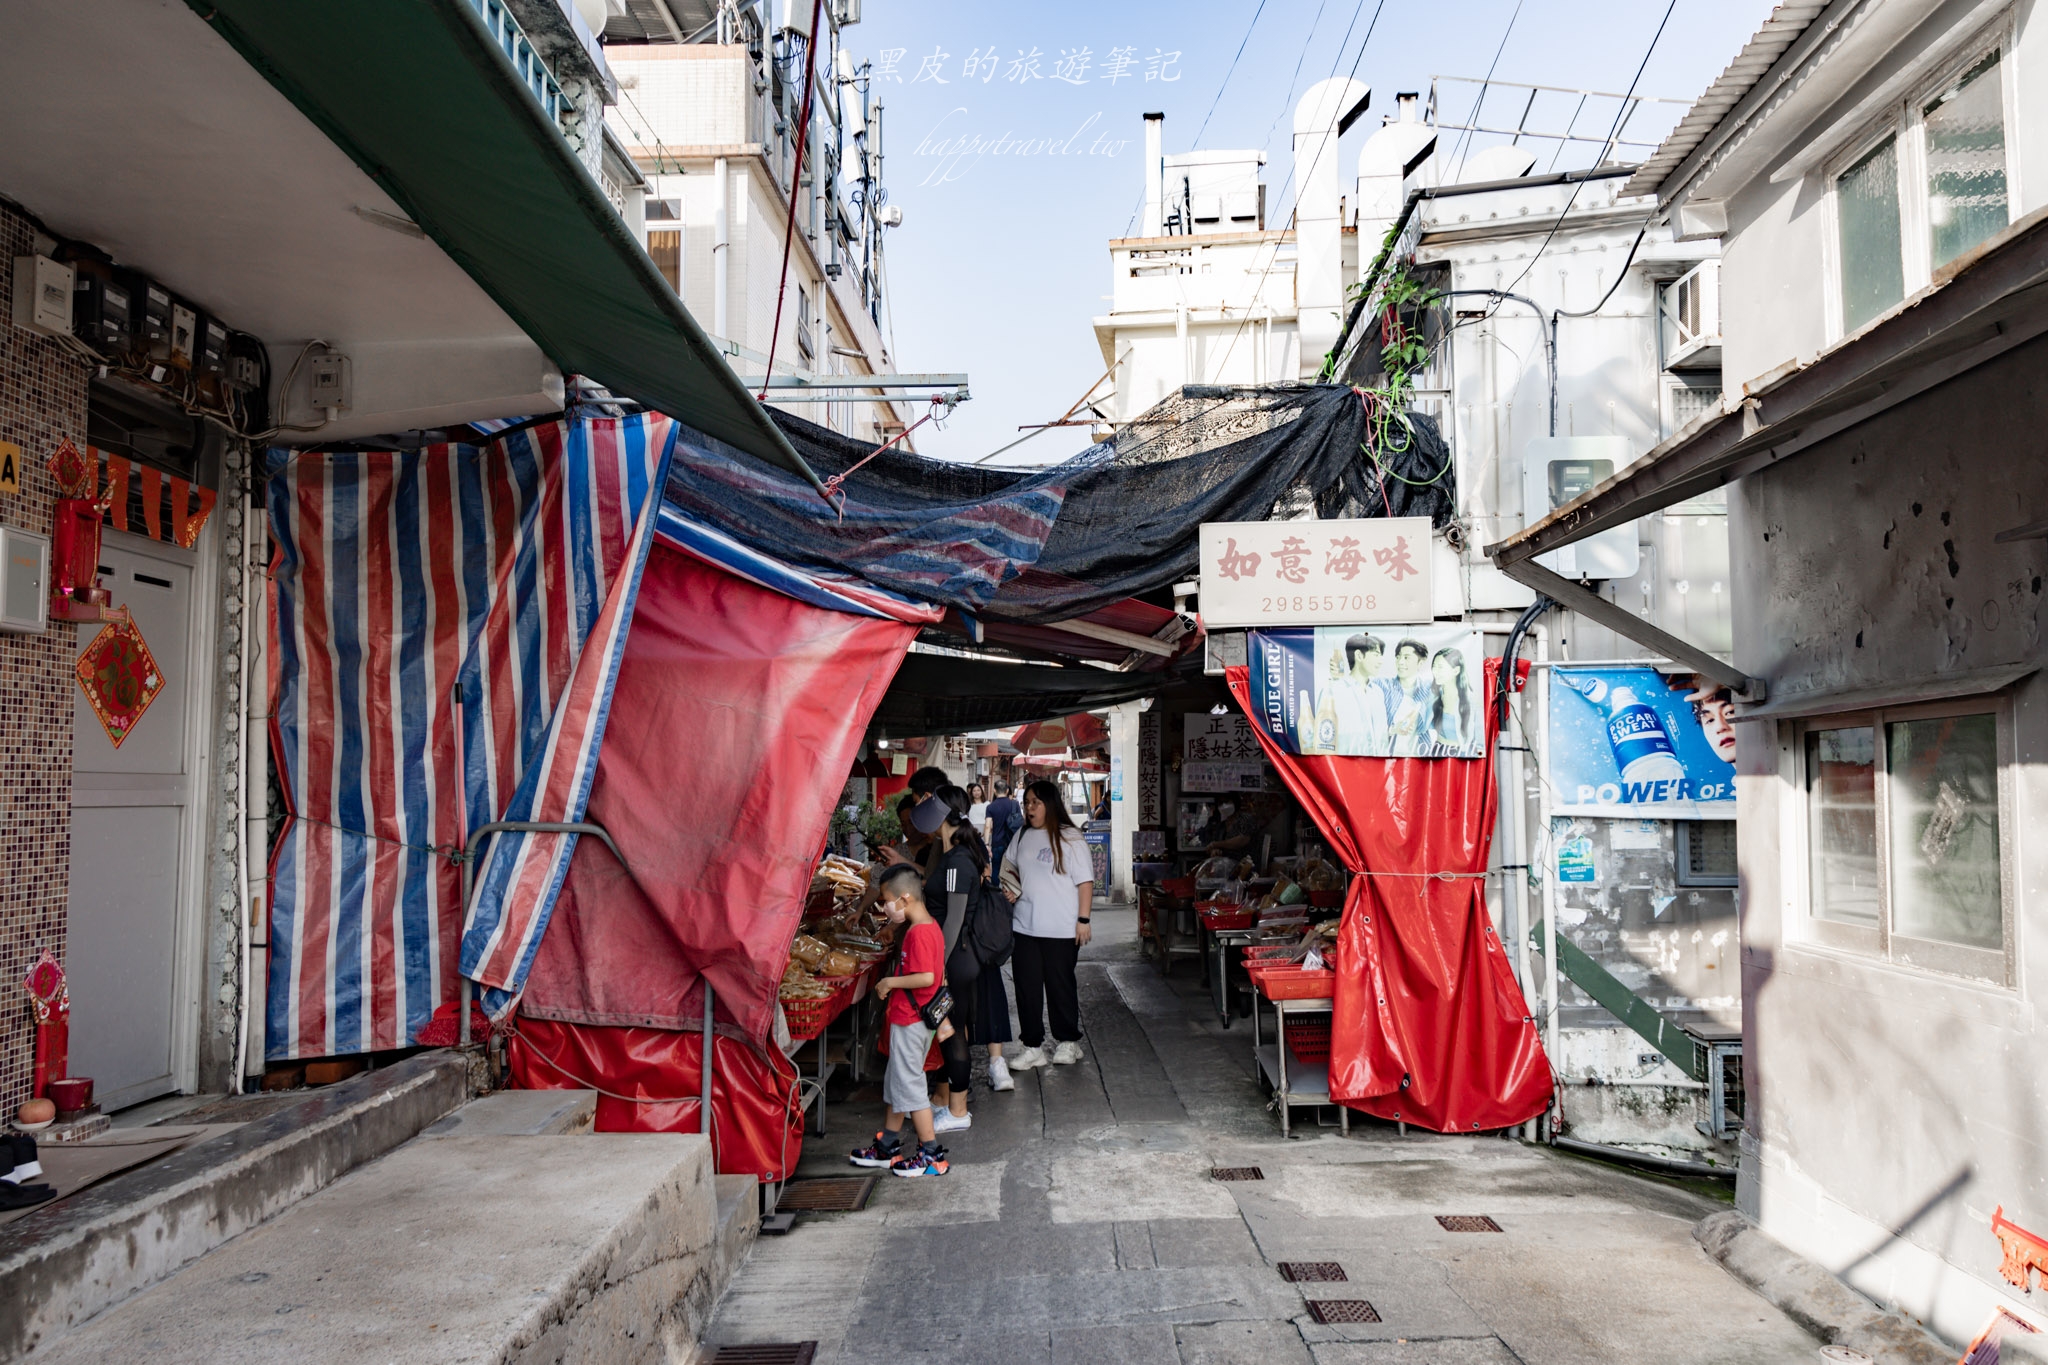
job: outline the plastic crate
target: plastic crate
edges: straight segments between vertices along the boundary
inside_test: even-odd
[[[1256,916],[1255,911],[1248,906],[1235,902],[1197,902],[1197,908],[1205,925],[1212,930],[1248,929],[1253,926]]]
[[[1293,1017],[1285,1022],[1285,1034],[1288,1047],[1294,1058],[1303,1064],[1323,1064],[1328,1062],[1331,1050],[1331,1020],[1326,1016]]]

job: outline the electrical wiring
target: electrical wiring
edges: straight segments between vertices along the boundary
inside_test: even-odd
[[[1523,7],[1524,0],[1517,0],[1516,4],[1474,103],[1467,127],[1461,135],[1456,160],[1451,179],[1454,183],[1459,177],[1474,127],[1479,123],[1479,117],[1493,76]]]
[[[1603,157],[1611,150],[1630,109],[1635,91],[1676,6],[1677,0],[1668,0],[1667,8],[1622,99],[1602,153]],[[1575,181],[1566,204],[1533,254],[1505,293],[1518,287],[1533,269],[1557,234],[1576,202],[1585,180]]]

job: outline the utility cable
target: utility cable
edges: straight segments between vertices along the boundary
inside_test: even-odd
[[[1602,154],[1603,158],[1612,150],[1621,128],[1628,116],[1636,89],[1675,8],[1677,0],[1670,1],[1622,101]],[[1564,223],[1586,181],[1576,181],[1565,206],[1551,226],[1543,241],[1504,294],[1516,289],[1531,272]]]
[[[1461,135],[1456,162],[1451,179],[1455,183],[1461,170],[1473,130],[1483,109],[1483,103],[1500,60],[1525,0],[1518,0],[1501,39],[1475,102],[1468,126]]]

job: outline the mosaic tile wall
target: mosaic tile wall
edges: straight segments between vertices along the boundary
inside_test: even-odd
[[[43,946],[64,955],[69,857],[74,626],[54,623],[44,635],[0,633],[0,1116],[9,1117],[29,1092],[34,1032],[22,980]],[[87,368],[55,343],[12,326],[12,258],[31,252],[35,227],[12,204],[0,199],[0,439],[22,448],[20,492],[0,494],[0,521],[48,534],[55,486],[43,464],[61,437],[84,443],[88,381]]]

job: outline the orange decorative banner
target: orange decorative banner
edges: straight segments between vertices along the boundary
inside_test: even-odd
[[[97,467],[104,464],[108,506],[104,520],[112,528],[191,549],[217,503],[216,491],[135,461],[89,447],[87,452]]]
[[[131,620],[107,625],[82,651],[75,667],[78,681],[114,747],[119,748],[165,685],[161,672],[140,633]]]
[[[2044,1283],[2048,1283],[2048,1240],[2013,1223],[2004,1217],[2002,1205],[1996,1209],[1992,1222],[1992,1230],[1999,1240],[2003,1251],[2000,1273],[2012,1284],[2031,1293],[2035,1274],[2042,1274]]]

